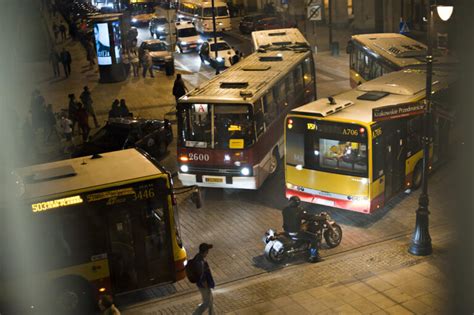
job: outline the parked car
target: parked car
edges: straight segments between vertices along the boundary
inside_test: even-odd
[[[169,24],[167,19],[163,16],[159,16],[151,19],[149,23],[149,29],[151,37],[159,39],[164,38],[169,34]]]
[[[199,48],[203,41],[200,37],[194,25],[191,21],[181,21],[176,23],[176,45],[177,49],[180,53],[192,51],[199,51]]]
[[[73,152],[72,157],[77,157],[98,154],[113,151],[136,147],[140,148],[144,150],[154,157],[163,157],[167,152],[168,145],[172,142],[173,138],[171,123],[167,120],[132,118],[110,118],[106,125],[97,131],[89,140],[79,147]]]
[[[235,55],[235,52],[228,43],[219,37],[216,43],[214,43],[214,39],[210,38],[208,41],[203,43],[200,49],[199,54],[201,61],[209,63],[212,67],[217,68],[217,67],[222,68],[230,67],[231,65],[230,59]],[[217,51],[217,58],[216,55],[216,49]]]
[[[285,24],[282,18],[280,17],[274,16],[270,16],[272,17],[265,17],[261,19],[258,20],[255,25],[255,30],[269,30],[274,29],[285,28]]]
[[[158,39],[153,39],[151,40],[144,40],[141,44],[138,51],[139,53],[139,58],[142,62],[145,49],[146,50],[149,50],[152,58],[153,66],[160,67],[165,67],[166,73],[168,75],[174,74],[174,60],[173,55],[171,51],[169,51],[169,47],[166,42],[162,41]]]
[[[239,24],[239,29],[241,33],[245,34],[249,34],[254,31],[256,30],[256,24],[260,19],[267,17],[263,14],[254,14],[250,15],[247,15],[242,18]]]

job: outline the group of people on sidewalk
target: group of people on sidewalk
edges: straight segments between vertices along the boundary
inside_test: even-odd
[[[52,66],[53,70],[54,77],[56,78],[61,76],[59,64],[61,63],[63,66],[64,73],[66,78],[71,74],[71,69],[72,57],[69,51],[65,48],[63,47],[60,53],[57,51],[55,47],[52,47],[50,53],[49,60]]]

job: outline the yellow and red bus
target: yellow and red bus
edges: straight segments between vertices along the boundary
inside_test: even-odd
[[[360,84],[378,77],[384,74],[405,69],[423,69],[426,64],[426,59],[427,49],[426,45],[402,34],[394,33],[381,33],[379,34],[367,34],[353,35],[348,45],[347,51],[350,55],[350,83],[353,88]],[[433,64],[434,69],[441,69],[444,67],[450,67],[455,61],[453,57],[443,56],[436,52]]]
[[[299,196],[302,201],[369,214],[383,206],[392,197],[400,191],[408,188],[415,189],[420,187],[423,155],[422,146],[422,121],[424,106],[426,75],[424,70],[403,70],[398,72],[393,72],[363,84],[354,89],[327,99],[320,99],[291,111],[286,119],[285,140],[285,169],[286,197]],[[450,75],[436,72],[433,81],[434,100],[433,113],[433,124],[430,165],[446,159],[451,117],[451,111],[445,101],[452,79]]]
[[[297,29],[282,29],[270,31],[264,31],[266,40],[260,37],[261,46],[257,51],[229,68],[219,75],[179,99],[177,114],[178,124],[178,136],[177,153],[179,168],[179,178],[184,185],[195,185],[207,187],[250,189],[258,189],[269,175],[274,173],[283,154],[283,125],[286,114],[291,110],[315,99],[316,91],[314,64],[312,53],[307,42]]]
[[[15,213],[20,223],[2,230],[0,274],[0,312],[7,314],[19,305],[31,308],[40,313],[50,313],[52,307],[55,313],[65,314],[71,312],[86,314],[94,307],[100,294],[111,294],[116,295],[160,284],[170,283],[183,279],[186,260],[186,252],[181,241],[177,222],[177,208],[174,200],[171,176],[146,154],[134,149],[129,149],[93,156],[71,159],[17,169],[14,173],[19,199]],[[26,253],[18,254],[22,247],[26,247]],[[30,297],[27,292],[33,288],[33,293]]]

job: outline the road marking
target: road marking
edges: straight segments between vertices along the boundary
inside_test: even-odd
[[[175,59],[175,63],[178,67],[185,71],[190,73],[191,74],[196,74],[201,77],[204,81],[207,81],[213,78],[214,75],[209,73],[198,71],[200,72],[195,72],[193,71],[188,67],[183,64],[179,61]],[[193,84],[188,83],[191,85]]]

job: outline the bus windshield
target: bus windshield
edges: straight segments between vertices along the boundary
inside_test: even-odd
[[[297,118],[292,118],[292,127],[286,129],[286,164],[294,166],[299,166],[308,169],[354,176],[368,177],[368,152],[366,131],[364,127],[358,125],[341,123],[320,121],[315,119]]]
[[[216,148],[221,149],[241,149],[249,146],[253,144],[255,140],[251,107],[249,105],[223,104],[188,104],[181,105],[178,114],[181,133],[179,134],[181,144],[187,147]]]
[[[223,17],[228,16],[228,11],[226,6],[215,7],[216,17]],[[210,8],[204,8],[203,11],[203,16],[206,17],[212,17],[212,8],[208,7]]]

